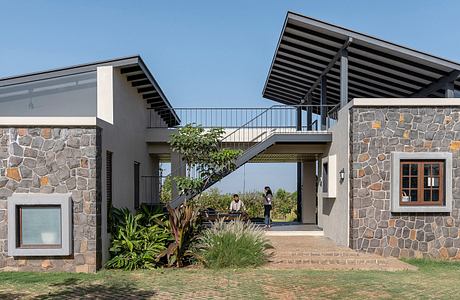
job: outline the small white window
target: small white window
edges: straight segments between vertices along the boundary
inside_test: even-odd
[[[328,198],[335,198],[336,196],[337,182],[337,178],[336,155],[329,155],[331,156],[324,157],[321,161],[321,190],[323,197]]]

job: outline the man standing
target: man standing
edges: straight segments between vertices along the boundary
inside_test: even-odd
[[[239,195],[238,194],[234,194],[233,197],[233,199],[230,205],[230,212],[234,213],[239,212],[243,212],[245,209],[244,202],[239,199]]]

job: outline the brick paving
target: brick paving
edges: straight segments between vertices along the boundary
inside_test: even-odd
[[[304,269],[337,270],[383,270],[388,271],[415,270],[416,268],[395,258],[387,257],[383,257],[379,255],[355,251],[349,248],[337,246],[333,241],[325,237],[317,236],[268,236],[274,248],[270,263],[264,268],[274,269]]]

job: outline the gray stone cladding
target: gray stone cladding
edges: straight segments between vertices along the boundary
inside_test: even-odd
[[[351,217],[350,244],[353,249],[389,256],[404,257],[460,258],[460,237],[459,233],[460,223],[459,213],[460,205],[460,162],[459,158],[460,142],[460,108],[413,108],[391,107],[387,108],[377,107],[355,107],[350,110],[352,123],[350,129],[351,146],[350,165],[351,169],[350,210]],[[401,152],[451,152],[453,156],[452,182],[453,196],[453,209],[451,213],[392,213],[390,199],[390,161],[391,153],[396,151]]]
[[[99,148],[100,130],[96,128],[0,128],[0,270],[40,271],[44,270],[86,272],[95,272],[100,266],[101,261],[100,218],[100,197],[99,193],[100,177],[98,165],[100,159],[98,153]],[[68,193],[72,193],[73,219],[73,255],[65,257],[11,257],[7,255],[8,250],[7,235],[7,205],[8,197],[15,193]]]

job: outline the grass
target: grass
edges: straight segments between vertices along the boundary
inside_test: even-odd
[[[250,269],[233,269],[214,270],[195,268],[127,272],[123,271],[104,270],[96,274],[42,273],[26,273],[0,272],[0,299],[56,299],[69,298],[76,299],[84,297],[102,299],[123,298],[138,299],[159,298],[163,299],[216,298],[278,299],[354,299],[358,298],[381,299],[399,298],[408,299],[454,299],[460,295],[460,286],[458,282],[460,275],[460,262],[446,262],[419,260],[406,260],[418,267],[419,271],[389,272],[367,271],[319,271],[297,270],[267,270],[262,268]]]

